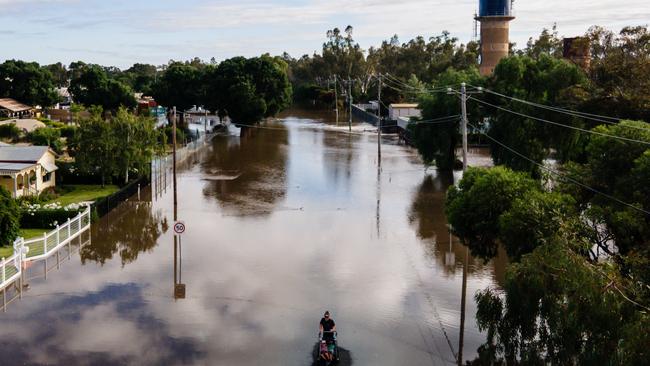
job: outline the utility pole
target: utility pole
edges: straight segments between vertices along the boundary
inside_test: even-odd
[[[349,76],[348,83],[348,93],[349,99],[348,97],[349,103],[349,132],[351,132],[352,120],[352,105],[353,101],[352,92],[352,81],[350,77]]]
[[[447,94],[459,95],[461,100],[462,124],[462,140],[463,152],[463,171],[465,172],[468,167],[468,133],[467,100],[469,99],[469,95],[472,94],[483,93],[483,87],[477,87],[475,91],[468,92],[465,83],[461,83],[460,91],[451,88],[447,88]]]
[[[378,122],[377,120],[378,134],[378,164],[381,165],[381,143],[382,129],[381,106],[381,97],[382,83],[381,74],[379,74],[378,79],[378,97],[377,114]]]
[[[448,87],[448,94],[460,94],[461,102],[462,122],[463,168],[464,174],[468,168],[468,132],[467,128],[468,124],[467,107],[468,94],[482,93],[482,88],[478,86],[477,91],[467,92],[466,83],[461,83],[460,93]],[[461,316],[460,323],[459,346],[458,357],[457,361],[459,366],[463,365],[464,330],[465,325],[466,299],[468,268],[470,252],[469,251],[469,247],[465,247],[465,256],[463,266],[462,288],[461,301]]]
[[[468,121],[467,116],[467,97],[466,84],[462,82],[461,87],[461,98],[462,120],[462,128],[463,142],[462,140],[463,148],[463,172],[466,172],[468,167],[468,161],[467,157],[468,153],[468,146],[467,125]]]
[[[177,126],[176,119],[176,107],[173,107],[173,129],[172,133],[173,155],[173,188],[174,210],[174,223],[177,219],[177,188],[176,167],[176,149],[177,141],[176,130]]]
[[[338,127],[339,119],[338,100],[337,79],[337,75],[335,73],[334,78],[334,82],[335,100],[335,105],[336,121]]]

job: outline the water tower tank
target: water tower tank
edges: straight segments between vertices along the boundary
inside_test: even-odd
[[[512,0],[479,0],[479,13],[476,19],[481,22],[481,58],[480,71],[482,75],[488,75],[492,74],[498,62],[509,54],[509,22],[514,19],[512,11]]]
[[[490,17],[497,16],[502,17],[504,16],[508,17],[512,15],[512,0],[479,0],[479,17]]]

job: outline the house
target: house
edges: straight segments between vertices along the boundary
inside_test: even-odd
[[[419,105],[415,103],[406,103],[402,104],[390,104],[389,109],[389,119],[395,121],[399,119],[399,117],[421,117],[421,111],[418,107]]]
[[[21,103],[13,99],[9,98],[0,98],[0,116],[5,117],[14,118],[21,118],[27,116],[32,116],[34,113],[34,108],[30,106]]]
[[[18,129],[25,133],[29,133],[39,128],[44,128],[47,126],[42,122],[37,120],[31,119],[13,119],[9,120],[0,121],[0,125],[10,124],[14,124]]]
[[[0,145],[0,185],[8,190],[14,198],[30,195],[38,195],[46,189],[55,186],[55,172],[58,168],[55,164],[56,155],[48,146],[6,146]]]
[[[210,130],[213,127],[220,122],[219,116],[214,114],[210,113],[210,111],[199,106],[193,106],[192,108],[184,111],[184,121],[188,124],[188,128],[193,131],[197,131],[202,132],[206,129]]]
[[[56,89],[56,91],[58,95],[60,101],[56,105],[54,109],[65,109],[65,110],[69,109],[72,103],[73,102],[71,93],[69,92],[68,88],[64,87],[61,87]]]

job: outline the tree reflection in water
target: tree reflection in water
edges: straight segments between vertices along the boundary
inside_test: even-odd
[[[93,240],[91,245],[86,246],[80,251],[82,263],[93,261],[103,264],[118,252],[123,265],[134,262],[140,253],[151,250],[155,247],[160,236],[168,230],[169,226],[166,218],[164,218],[160,210],[153,212],[152,203],[140,201],[126,201],[91,227]]]
[[[226,214],[245,216],[261,216],[270,214],[276,208],[277,204],[285,198],[287,189],[287,166],[288,130],[280,124],[266,125],[269,129],[242,128],[241,137],[225,136],[218,136],[213,139],[213,151],[204,161],[202,169],[205,174],[205,179],[211,182],[203,190],[204,195],[216,198]]]
[[[452,275],[462,271],[462,263],[465,256],[466,247],[459,242],[458,238],[452,236],[451,251],[450,250],[448,223],[444,210],[445,199],[447,190],[454,182],[454,178],[452,172],[442,172],[438,171],[433,174],[427,174],[414,194],[408,216],[409,224],[415,228],[417,236],[422,241],[426,255],[440,262],[446,274]],[[494,276],[498,283],[503,283],[507,258],[504,251],[500,249],[497,257],[491,260]],[[470,256],[468,273],[484,270],[485,266],[483,262]],[[450,264],[445,263],[445,253],[452,253],[456,263]]]

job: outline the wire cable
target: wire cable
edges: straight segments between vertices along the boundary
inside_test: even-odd
[[[555,122],[540,118],[531,116],[489,103],[471,96],[468,96],[467,99],[473,100],[479,103],[510,113],[526,118],[558,126],[592,134],[611,138],[629,142],[637,143],[645,145],[650,146],[650,141],[645,141],[619,136],[603,133],[597,131],[589,130],[574,126],[566,125],[561,123]]]
[[[393,76],[391,78],[390,74],[381,74],[387,78],[382,80],[393,84],[392,87],[408,93],[426,94],[431,93],[447,92],[447,87],[431,88],[418,88],[407,84],[399,80]],[[397,87],[394,86],[397,85]]]
[[[520,157],[549,172],[550,173],[568,181],[572,183],[580,186],[592,192],[617,202],[618,203],[648,215],[650,215],[650,211],[645,210],[634,205],[621,200],[611,195],[589,186],[563,174],[557,171],[526,156],[494,138],[486,133],[479,130],[479,132],[492,141]],[[477,127],[468,122],[468,125],[478,130]]]
[[[529,101],[499,93],[488,89],[483,88],[482,90],[488,93],[495,95],[521,103],[548,110],[555,112],[598,122],[613,125],[620,125],[621,118],[619,118],[600,115],[577,111],[553,106],[546,105]],[[631,129],[635,129],[645,131],[650,131],[650,128],[634,126],[621,125],[623,127]]]
[[[405,88],[412,89],[418,91],[439,92],[446,92],[448,88],[447,87],[429,88],[418,88],[408,84],[402,81],[398,78],[388,73],[382,75],[385,76],[387,80],[391,81],[395,84]]]

